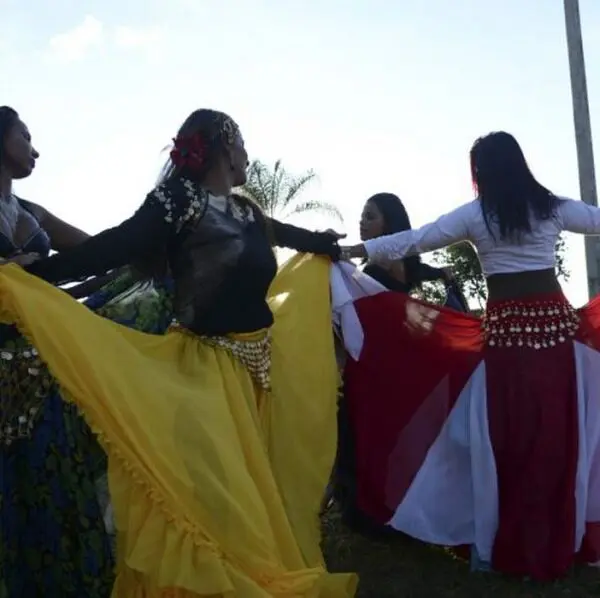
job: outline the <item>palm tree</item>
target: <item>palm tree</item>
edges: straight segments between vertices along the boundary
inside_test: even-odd
[[[248,168],[247,182],[240,188],[240,192],[260,205],[267,215],[284,220],[292,216],[308,212],[316,212],[335,217],[338,221],[343,222],[342,216],[338,208],[330,203],[319,201],[299,201],[298,196],[316,178],[316,174],[311,170],[297,176],[289,174],[282,165],[281,160],[276,161],[273,169],[258,160],[253,160]]]

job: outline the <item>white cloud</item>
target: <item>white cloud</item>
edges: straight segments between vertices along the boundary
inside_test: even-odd
[[[63,63],[81,61],[94,49],[107,44],[118,50],[135,50],[144,52],[149,58],[160,56],[161,45],[165,38],[165,33],[162,27],[154,26],[142,27],[124,26],[124,25],[108,28],[94,16],[88,15],[81,23],[69,31],[56,35],[50,39],[46,58]]]
[[[80,24],[65,33],[59,34],[51,38],[49,44],[50,54],[52,58],[67,62],[72,62],[82,60],[90,50],[101,45],[104,40],[104,28],[102,22],[89,14]]]
[[[139,48],[150,49],[161,43],[164,38],[164,31],[159,27],[145,27],[139,28],[127,26],[117,26],[114,32],[114,42],[117,47],[122,48]]]

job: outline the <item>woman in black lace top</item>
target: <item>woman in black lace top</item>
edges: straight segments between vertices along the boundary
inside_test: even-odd
[[[182,125],[160,182],[129,220],[88,240],[80,247],[29,265],[30,276],[14,265],[0,268],[0,307],[5,318],[16,322],[31,338],[68,398],[78,405],[108,453],[111,497],[117,526],[119,567],[113,596],[162,595],[178,591],[200,596],[301,596],[343,598],[354,594],[354,576],[326,573],[319,545],[318,509],[335,454],[337,374],[332,334],[329,288],[329,258],[338,258],[337,234],[314,233],[269,219],[253,203],[232,195],[231,189],[244,183],[247,155],[239,128],[227,115],[209,110],[197,110]],[[176,322],[164,337],[148,335],[107,322],[43,281],[64,283],[102,274],[126,264],[134,264],[142,271],[157,273],[168,267],[174,282],[173,310]],[[272,245],[282,245],[310,255],[298,255],[278,272]]]

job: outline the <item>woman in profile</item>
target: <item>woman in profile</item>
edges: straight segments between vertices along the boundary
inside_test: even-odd
[[[0,397],[0,595],[16,598],[58,591],[62,596],[75,598],[84,595],[108,596],[114,579],[112,555],[96,490],[96,482],[104,472],[105,458],[94,437],[74,406],[64,404],[52,377],[39,363],[39,358],[26,339],[12,326],[0,325],[0,379],[2,386]],[[13,190],[13,181],[24,179],[32,173],[39,155],[32,145],[30,131],[14,109],[0,106],[0,251],[3,261],[25,265],[48,255],[50,250],[63,251],[81,244],[89,235],[64,222],[39,205],[17,198]],[[98,287],[88,285],[88,291]]]
[[[65,403],[54,380],[40,362],[28,341],[12,326],[0,325],[0,505],[0,595],[15,598],[57,593],[64,597],[109,596],[114,582],[114,563],[104,519],[104,506],[98,496],[106,471],[106,457],[75,406]],[[24,265],[47,256],[50,251],[66,251],[86,241],[89,235],[58,218],[41,206],[17,197],[12,182],[30,177],[39,155],[32,145],[30,132],[15,110],[5,106],[0,108],[0,255],[4,261]],[[159,334],[166,332],[172,316],[168,288],[148,282],[143,283],[127,269],[94,278],[68,290],[75,297],[89,297],[86,305],[101,315],[134,328]]]
[[[338,452],[333,487],[334,495],[346,524],[360,532],[373,534],[390,533],[391,529],[375,521],[357,505],[357,458],[359,458],[361,474],[372,466],[369,460],[369,450],[365,448],[357,457],[354,435],[354,427],[375,408],[387,412],[385,402],[390,396],[374,398],[372,394],[356,396],[351,385],[340,400],[339,413]],[[368,260],[363,267],[363,273],[374,279],[388,290],[408,294],[420,291],[424,282],[441,281],[446,288],[446,306],[468,312],[467,303],[459,287],[446,270],[423,263],[419,254],[378,264]],[[360,222],[360,236],[363,241],[413,229],[406,209],[399,197],[391,193],[377,193],[368,199],[364,206]],[[383,489],[376,490],[370,485],[362,491],[378,496],[382,495]]]
[[[388,393],[393,409],[382,415],[376,412],[361,427],[361,440],[379,453],[380,469],[372,474],[375,484],[386,489],[376,517],[385,524],[426,542],[449,546],[471,546],[474,566],[545,581],[563,576],[577,560],[595,564],[600,558],[600,377],[600,301],[597,297],[579,311],[572,307],[563,294],[555,273],[555,245],[561,232],[600,235],[600,209],[555,195],[535,179],[515,138],[503,131],[478,138],[471,150],[471,174],[478,196],[432,223],[415,230],[392,234],[342,249],[344,257],[377,260],[399,259],[468,240],[475,245],[487,280],[489,299],[483,320],[395,295],[381,293],[359,299],[354,304],[365,337],[358,360],[351,362],[347,380],[357,393],[368,388],[376,396]],[[378,317],[382,311],[396,314],[396,319]],[[346,343],[358,331],[347,329]]]
[[[248,158],[238,125],[224,113],[204,109],[193,112],[179,129],[164,175],[132,218],[73,249],[29,265],[31,276],[16,266],[0,267],[0,297],[2,316],[24,330],[55,377],[67,399],[77,405],[107,451],[111,497],[117,531],[117,577],[112,596],[206,596],[344,598],[354,595],[356,581],[352,575],[326,573],[320,546],[319,508],[335,456],[337,371],[331,325],[329,279],[330,259],[339,256],[338,234],[309,232],[266,217],[256,205],[231,193],[233,188],[244,183]],[[58,284],[102,274],[130,263],[144,264],[149,272],[167,263],[174,283],[173,308],[176,321],[165,336],[144,334],[104,320],[39,278]],[[328,258],[300,255],[277,272],[273,244]]]

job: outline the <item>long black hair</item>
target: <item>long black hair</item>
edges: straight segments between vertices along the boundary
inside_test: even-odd
[[[160,173],[158,184],[162,183],[176,176],[184,176],[201,183],[208,172],[218,159],[225,151],[227,145],[233,143],[235,137],[239,132],[238,126],[233,119],[224,113],[210,109],[198,109],[191,113],[180,127],[175,138],[188,138],[198,134],[206,147],[205,159],[200,169],[192,171],[177,167],[170,158],[167,162]],[[265,218],[262,208],[250,198],[242,194],[236,193],[231,195],[241,204],[249,206],[261,220]]]
[[[201,167],[192,169],[185,166],[179,166],[169,157],[158,176],[157,186],[168,182],[179,177],[185,177],[202,185],[204,178],[219,157],[224,151],[230,135],[236,132],[230,128],[237,127],[231,118],[224,113],[209,109],[198,109],[191,113],[179,128],[174,140],[174,144],[179,139],[188,139],[198,135],[204,147],[204,153]],[[160,252],[135,261],[132,268],[144,279],[164,279],[169,273],[169,269],[166,246]]]
[[[235,138],[239,133],[238,127],[234,120],[223,112],[210,109],[197,109],[188,116],[180,127],[174,140],[190,138],[198,136],[204,147],[202,163],[200,167],[192,169],[186,166],[180,167],[169,158],[159,174],[157,185],[161,185],[177,177],[185,177],[202,185],[204,178],[220,157],[224,154],[227,146],[234,142]],[[137,271],[145,277],[163,278],[167,275],[168,269],[166,250],[160,255],[137,261],[134,266]],[[250,207],[265,226],[267,226],[266,218],[260,206],[247,197],[234,193],[235,200]]]
[[[531,217],[545,221],[553,216],[558,201],[555,195],[537,181],[529,168],[522,150],[515,138],[508,133],[500,131],[491,133],[476,140],[470,152],[471,174],[474,187],[480,199],[484,218],[488,230],[493,237],[499,231],[500,238],[514,241],[518,241],[521,235],[532,232]]]
[[[403,203],[399,197],[391,193],[384,192],[373,195],[366,202],[374,204],[382,216],[383,222],[383,235],[387,235],[413,229],[406,209]],[[413,255],[403,259],[406,276],[406,283],[411,289],[426,281],[445,280],[447,277],[444,270],[423,264],[419,255]]]
[[[12,108],[8,106],[0,106],[0,168],[3,164],[3,157],[6,137],[11,129],[19,119],[18,113]]]

